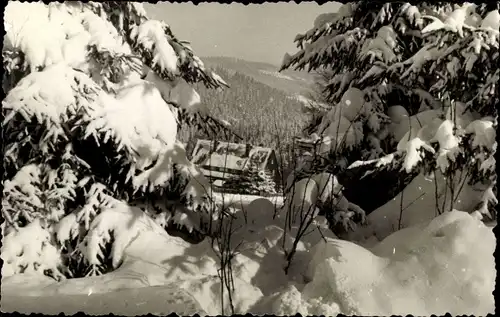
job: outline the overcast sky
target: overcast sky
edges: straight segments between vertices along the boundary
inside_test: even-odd
[[[298,33],[304,33],[312,27],[315,18],[321,13],[337,11],[340,4],[335,2],[329,2],[321,6],[314,2],[288,3],[272,3],[243,5],[238,3],[229,4],[209,3],[201,3],[197,6],[191,3],[176,3],[160,2],[156,4],[144,3],[144,5],[150,17],[163,20],[170,25],[175,35],[181,40],[189,41],[195,52],[198,56],[227,56],[236,57],[252,61],[266,62],[277,65],[281,64],[285,52],[292,53],[296,51],[293,40]]]

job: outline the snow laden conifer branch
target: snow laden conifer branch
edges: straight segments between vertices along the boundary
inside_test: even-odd
[[[308,130],[311,134],[309,143],[318,143],[322,153],[334,152],[333,158],[348,157],[348,165],[358,161],[351,168],[368,163],[376,170],[382,168],[399,170],[409,175],[415,172],[432,173],[437,170],[445,177],[453,195],[458,195],[464,183],[471,185],[484,182],[490,188],[495,188],[496,178],[490,170],[496,148],[494,128],[497,124],[496,106],[500,103],[498,86],[499,38],[499,2],[478,5],[469,3],[457,5],[450,4],[370,3],[363,1],[344,4],[337,13],[321,15],[317,18],[312,29],[294,39],[299,50],[293,55],[286,55],[281,68],[306,69],[310,71],[329,71],[330,77],[323,80],[324,97],[334,108],[320,117]]]

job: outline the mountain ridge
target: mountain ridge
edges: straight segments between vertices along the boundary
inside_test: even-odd
[[[250,61],[235,57],[215,56],[206,56],[201,58],[207,68],[212,68],[221,67],[227,70],[231,73],[237,72],[250,77],[259,82],[271,87],[282,91],[291,96],[301,95],[306,96],[312,92],[311,87],[314,80],[314,75],[306,72],[290,70],[285,70],[278,73],[279,66],[264,62]]]

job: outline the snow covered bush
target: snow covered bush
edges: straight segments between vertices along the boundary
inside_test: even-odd
[[[120,240],[116,219],[100,213],[123,205],[145,203],[148,216],[162,220],[176,219],[181,221],[189,217],[168,217],[169,208],[174,202],[183,206],[188,213],[210,212],[209,185],[199,169],[187,159],[184,147],[177,139],[179,124],[201,124],[208,118],[217,123],[200,104],[199,96],[190,85],[200,81],[210,88],[228,86],[218,75],[205,69],[202,61],[194,55],[188,44],[176,38],[167,24],[148,18],[141,4],[129,2],[97,2],[33,3],[9,2],[5,10],[4,67],[3,87],[7,96],[2,103],[4,154],[4,184],[1,215],[5,218],[4,243],[6,250],[15,250],[16,237],[38,223],[37,232],[57,239],[43,238],[43,246],[52,245],[51,257],[58,252],[64,269],[56,268],[69,277],[102,273],[117,267],[123,244],[116,245]],[[38,264],[41,272],[50,269],[55,276],[55,257]],[[15,263],[31,261],[28,252],[23,252],[28,257]],[[19,272],[15,266],[10,272]]]
[[[59,251],[53,244],[52,238],[50,234],[42,225],[40,219],[36,219],[24,227],[9,233],[4,237],[1,253],[4,262],[2,268],[2,275],[7,276],[23,273],[32,273],[41,272],[46,275],[59,279],[63,277],[60,272],[63,266],[62,262],[59,255]]]
[[[324,98],[333,106],[323,111],[309,127],[310,143],[315,143],[318,154],[328,162],[319,167],[336,172],[365,165],[369,173],[386,170],[402,173],[403,189],[417,174],[424,174],[437,187],[438,180],[445,179],[444,197],[435,199],[437,214],[451,210],[461,200],[464,187],[480,185],[487,188],[479,205],[465,210],[469,212],[479,210],[489,218],[494,218],[492,205],[497,203],[495,196],[496,182],[494,154],[496,150],[495,131],[497,124],[496,106],[500,102],[498,85],[499,71],[499,2],[478,5],[467,3],[457,5],[448,3],[430,4],[390,3],[361,1],[344,4],[337,13],[319,15],[313,28],[295,39],[299,51],[293,56],[286,54],[281,69],[293,68],[324,72],[328,75],[323,86]],[[426,191],[426,195],[434,195],[433,191]]]

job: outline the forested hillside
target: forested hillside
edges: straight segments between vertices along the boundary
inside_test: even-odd
[[[280,148],[284,153],[291,144],[293,137],[301,134],[301,130],[307,120],[307,115],[302,112],[302,103],[279,90],[268,86],[238,72],[232,72],[220,67],[213,69],[229,84],[230,88],[218,90],[210,90],[200,85],[195,89],[199,92],[202,101],[213,115],[228,122],[232,130],[242,138],[241,142],[245,142],[257,145],[262,143],[264,146]],[[195,133],[195,129],[188,131],[184,130],[182,134],[185,142],[189,139],[194,140],[198,137],[214,137]],[[233,140],[234,138],[227,139],[224,135],[219,135],[218,139]]]

